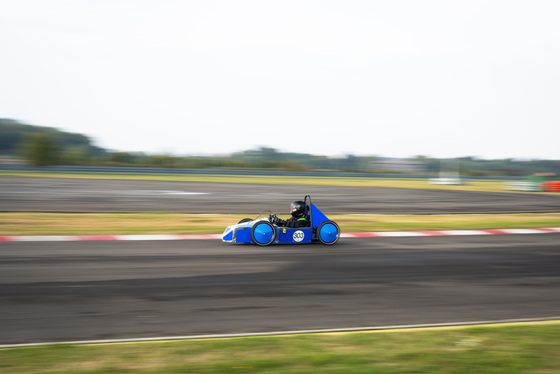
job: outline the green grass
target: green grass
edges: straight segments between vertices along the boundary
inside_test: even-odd
[[[242,215],[183,214],[167,213],[15,213],[0,213],[0,235],[8,236],[23,235],[74,235],[107,234],[121,235],[128,234],[219,234],[228,226],[236,223],[244,217],[254,217],[254,214]],[[460,214],[454,215],[329,215],[329,218],[337,222],[343,232],[396,231],[417,231],[526,228],[560,227],[560,213],[548,214],[496,214],[488,215],[480,214],[464,215]]]
[[[0,372],[13,374],[24,373],[88,373],[301,373],[490,373],[557,374],[560,367],[560,324],[556,322],[502,326],[483,326],[463,328],[432,329],[413,331],[320,334],[222,339],[110,344],[106,345],[59,345],[35,347],[0,349]]]

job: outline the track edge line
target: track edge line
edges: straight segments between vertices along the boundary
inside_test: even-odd
[[[346,328],[298,330],[246,333],[216,334],[175,336],[162,337],[140,338],[106,339],[100,340],[86,340],[51,342],[8,344],[0,345],[0,349],[4,349],[47,346],[52,345],[92,345],[115,344],[140,343],[148,342],[159,343],[174,341],[191,340],[221,339],[251,337],[271,336],[284,336],[343,333],[361,332],[368,333],[380,333],[422,331],[429,330],[470,328],[481,327],[500,327],[514,325],[555,324],[560,324],[560,316],[552,317],[515,319],[480,321],[473,321],[419,324],[378,326]]]

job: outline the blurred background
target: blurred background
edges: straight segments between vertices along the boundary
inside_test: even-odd
[[[423,161],[428,171],[437,168],[431,160],[414,160],[418,155],[436,159],[471,157],[477,159],[558,160],[560,82],[559,3],[555,1],[494,0],[454,1],[437,0],[361,1],[222,1],[149,1],[0,0],[0,117],[31,125],[55,128],[92,139],[73,139],[72,149],[65,148],[65,163],[102,156],[102,149],[112,151],[105,163],[149,162],[137,152],[158,156],[149,161],[170,164],[184,162],[174,156],[223,156],[220,161],[197,161],[237,167],[251,162],[265,167],[371,169],[386,169],[388,162],[375,163],[372,156]],[[316,154],[320,159],[299,158],[296,165],[288,154]],[[470,159],[463,162],[464,168],[478,168]],[[521,168],[505,163],[494,170]],[[71,145],[59,136],[56,140],[61,146]],[[395,169],[410,168],[399,161]]]
[[[304,153],[283,152],[274,148],[264,147],[222,155],[206,156],[183,156],[167,154],[153,154],[142,152],[113,151],[99,147],[86,135],[66,132],[55,128],[28,125],[12,119],[0,118],[0,164],[4,164],[4,168],[10,165],[49,166],[58,165],[107,166],[135,167],[248,169],[288,171],[331,171],[381,174],[385,173],[409,175],[432,175],[440,173],[453,173],[465,176],[502,176],[517,177],[540,173],[543,180],[560,174],[560,160],[520,159],[509,158],[488,160],[469,156],[456,158],[440,159],[421,155],[409,158],[400,158],[376,156],[362,156],[350,154],[337,157]]]

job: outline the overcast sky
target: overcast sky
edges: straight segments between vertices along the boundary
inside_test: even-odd
[[[184,155],[221,154],[267,146],[280,150],[335,156],[347,154],[404,157],[423,155],[438,157],[523,158],[560,159],[560,1],[472,0],[297,1],[175,0],[0,0],[0,118],[10,118],[34,125],[53,127],[90,136],[96,145],[113,150]]]

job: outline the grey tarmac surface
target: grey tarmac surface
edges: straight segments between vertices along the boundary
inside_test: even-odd
[[[440,214],[475,213],[560,212],[560,195],[520,193],[511,193],[395,188],[378,188],[298,185],[219,183],[162,181],[79,179],[54,178],[0,177],[0,211],[81,212],[165,212],[188,213],[246,213],[250,216],[269,210],[277,214],[288,213],[290,202],[310,194],[314,202],[327,214]]]
[[[403,238],[344,238],[336,245],[278,245],[264,248],[250,245],[230,245],[214,240],[199,241],[101,242],[0,242],[0,306],[0,344],[190,335],[355,327],[550,317],[560,315],[560,233],[546,234]]]

